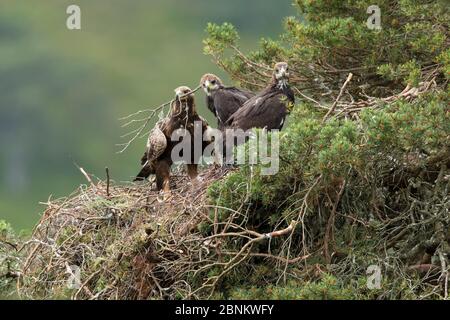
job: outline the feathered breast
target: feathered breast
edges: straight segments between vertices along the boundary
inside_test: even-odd
[[[158,122],[149,134],[147,142],[147,160],[152,161],[156,159],[164,152],[167,147],[167,139],[163,131],[166,123],[167,122],[162,120]]]

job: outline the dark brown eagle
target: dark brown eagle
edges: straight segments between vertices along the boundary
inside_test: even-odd
[[[218,119],[218,129],[221,130],[225,128],[225,124],[231,115],[235,113],[244,103],[246,101],[254,95],[252,92],[241,90],[235,87],[225,87],[220,78],[213,74],[206,74],[201,77],[200,84],[206,94],[206,104],[208,108]]]
[[[275,63],[273,74],[269,84],[265,89],[245,102],[243,106],[236,111],[227,121],[227,127],[234,128],[239,128],[245,131],[252,128],[264,128],[268,130],[276,129],[281,130],[284,124],[286,116],[288,112],[287,106],[287,102],[294,103],[295,101],[294,94],[288,83],[289,73],[289,68],[287,63],[283,62]]]
[[[170,192],[170,168],[173,163],[172,154],[173,148],[181,141],[171,141],[172,134],[178,129],[185,130],[186,134],[190,134],[192,147],[189,157],[189,161],[186,165],[187,172],[194,184],[198,174],[197,170],[199,159],[203,154],[195,154],[194,150],[194,129],[195,125],[201,125],[201,129],[202,137],[195,137],[202,139],[201,146],[202,152],[211,141],[204,142],[202,138],[210,129],[207,122],[201,117],[197,113],[195,105],[194,96],[191,89],[185,86],[182,86],[175,89],[176,95],[174,101],[172,102],[170,112],[168,116],[158,121],[149,134],[146,150],[141,160],[142,168],[136,177],[134,181],[144,180],[152,174],[156,174],[156,183],[158,190],[162,190],[165,192]]]

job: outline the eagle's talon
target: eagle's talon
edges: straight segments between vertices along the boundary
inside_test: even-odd
[[[238,166],[237,165],[235,162],[230,162],[228,163],[223,163],[221,167],[223,170],[232,169]]]
[[[203,178],[199,176],[197,176],[192,182],[194,186],[198,186],[197,185],[202,183],[203,182]]]
[[[169,192],[164,192],[163,199],[164,201],[168,201],[172,196],[172,195],[171,191],[167,191]]]
[[[201,177],[197,176],[197,177],[191,179],[191,187],[195,188],[199,186],[203,180]]]
[[[166,202],[167,201],[171,198],[172,194],[172,192],[170,191],[164,191],[162,189],[157,197],[157,201],[160,203]]]

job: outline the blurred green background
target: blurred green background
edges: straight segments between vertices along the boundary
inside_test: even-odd
[[[196,87],[201,75],[206,72],[218,73],[228,82],[227,78],[202,52],[202,41],[207,22],[232,22],[240,31],[242,47],[246,50],[256,47],[260,37],[276,37],[282,30],[282,17],[294,14],[290,0],[209,0],[134,0],[130,1],[120,0],[1,0],[0,5],[0,218],[9,221],[16,230],[28,230],[37,222],[44,207],[38,202],[46,202],[49,196],[56,198],[67,195],[81,184],[86,182],[74,163],[78,164],[94,175],[103,178],[105,165],[110,168],[112,179],[117,182],[128,181],[139,169],[139,161],[146,139],[138,140],[124,154],[119,154],[116,144],[126,141],[119,137],[126,132],[118,121],[120,117],[144,108],[160,104],[172,98],[174,88],[183,84]],[[81,7],[82,30],[74,31],[66,29],[66,7],[74,3]],[[197,98],[200,113],[215,125],[212,116],[205,107],[203,94],[199,92]]]

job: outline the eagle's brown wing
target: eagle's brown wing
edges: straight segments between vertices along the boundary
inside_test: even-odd
[[[167,139],[163,131],[168,120],[164,119],[160,120],[150,132],[147,141],[147,148],[141,160],[142,170],[136,175],[135,181],[139,180],[143,180],[153,173],[154,169],[153,162],[155,160],[162,155],[167,147]]]
[[[239,128],[245,130],[253,128],[265,128],[268,130],[276,129],[281,130],[284,124],[286,116],[288,112],[287,107],[287,103],[295,103],[295,98],[294,93],[289,86],[284,86],[283,88],[270,86],[255,96],[252,97],[245,102],[243,106],[230,116],[227,125],[233,128]]]
[[[215,114],[218,120],[219,129],[223,129],[230,116],[236,112],[246,101],[254,95],[253,93],[247,92],[234,87],[227,87],[219,90],[213,95],[215,110]]]
[[[158,158],[165,150],[167,146],[167,139],[160,127],[160,126],[156,125],[151,131],[148,138],[147,143],[147,161],[150,162]]]

